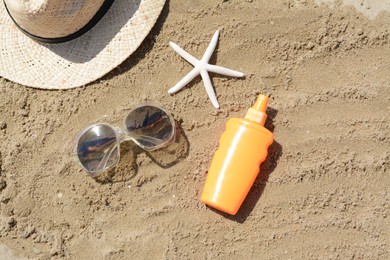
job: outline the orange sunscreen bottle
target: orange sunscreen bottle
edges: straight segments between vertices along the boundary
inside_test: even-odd
[[[228,121],[226,128],[219,142],[219,147],[214,156],[211,164],[201,197],[201,200],[206,204],[221,211],[234,215],[236,214],[248,193],[258,174],[260,165],[265,159],[267,155],[267,150],[273,141],[273,134],[263,126],[267,118],[266,111],[268,97],[260,94],[254,106],[248,110],[245,119],[233,118]]]

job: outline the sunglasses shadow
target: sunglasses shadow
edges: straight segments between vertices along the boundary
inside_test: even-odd
[[[135,151],[138,146],[134,145],[130,142],[125,142],[120,145],[120,152],[121,156],[118,165],[114,168],[102,174],[95,177],[95,181],[102,184],[106,184],[120,182],[124,182],[133,179],[137,175],[138,171],[138,167],[136,163],[136,153]]]
[[[181,126],[181,122],[176,122],[176,133],[174,141],[166,147],[152,151],[148,151],[144,150],[131,141],[122,143],[120,150],[121,157],[117,166],[103,174],[100,175],[95,178],[96,181],[102,184],[128,181],[136,177],[138,173],[137,156],[142,153],[144,153],[155,163],[163,169],[170,168],[188,156],[190,145],[187,137]]]
[[[151,151],[145,151],[148,157],[155,163],[162,168],[166,169],[171,167],[187,157],[189,153],[190,144],[186,135],[184,131],[181,126],[181,122],[176,122],[176,133],[175,138],[171,144],[166,147],[157,150]]]

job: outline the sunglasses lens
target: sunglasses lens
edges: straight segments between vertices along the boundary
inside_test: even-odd
[[[162,109],[152,105],[146,105],[137,108],[131,111],[128,115],[125,121],[126,127],[130,136],[134,138],[134,139],[142,148],[150,150],[156,149],[166,145],[173,139],[175,129],[174,128],[174,122],[172,117],[171,117]]]
[[[80,137],[78,141],[77,148],[77,154],[80,161],[85,170],[86,170],[90,173],[94,174],[102,172],[112,167],[118,163],[119,159],[119,150],[117,136],[115,130],[111,126],[103,124],[99,124],[91,127],[84,132]]]

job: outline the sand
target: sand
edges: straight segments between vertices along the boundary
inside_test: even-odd
[[[168,1],[156,25],[138,50],[120,66],[108,75],[85,87],[64,91],[48,91],[29,88],[0,78],[0,259],[390,259],[390,24],[389,6],[382,1],[311,1],[301,0],[277,1],[253,0],[185,1]],[[256,181],[237,216],[229,216],[206,207],[199,199],[211,160],[228,118],[243,117],[260,92],[270,95],[267,126],[274,133],[275,141]],[[105,122],[121,127],[128,108],[146,101],[159,102],[170,110],[180,127],[175,145],[163,150],[148,154],[128,143],[122,145],[122,159],[117,168],[95,180],[81,170],[73,153],[77,132],[92,123]],[[238,79],[211,74],[221,108],[217,110],[212,106],[199,77],[174,96],[166,92],[191,70],[191,66],[168,46],[172,40],[200,59],[216,29],[220,30],[220,40],[211,63],[244,72],[247,77]]]

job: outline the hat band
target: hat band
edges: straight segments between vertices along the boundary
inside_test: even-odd
[[[63,43],[74,39],[78,37],[79,37],[87,32],[92,28],[100,21],[110,8],[114,1],[115,0],[105,0],[100,8],[88,23],[77,31],[69,35],[63,37],[49,38],[41,37],[30,33],[21,27],[14,19],[11,15],[4,0],[3,1],[4,5],[7,12],[17,27],[25,34],[31,38],[37,41],[45,43]]]

